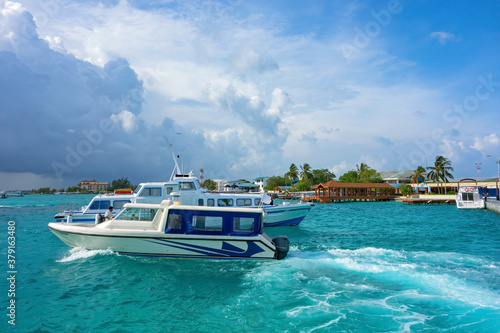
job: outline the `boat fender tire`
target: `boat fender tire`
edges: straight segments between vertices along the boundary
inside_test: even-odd
[[[272,241],[276,248],[276,251],[275,258],[279,260],[283,259],[286,257],[289,250],[289,240],[287,236],[277,236],[272,239]]]

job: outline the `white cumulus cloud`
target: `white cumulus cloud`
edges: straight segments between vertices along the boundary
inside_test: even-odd
[[[136,116],[132,113],[126,110],[124,110],[120,112],[121,113],[111,115],[111,120],[116,124],[120,125],[123,129],[125,132],[130,133],[134,132],[138,127],[136,121]]]
[[[443,31],[435,31],[430,34],[431,37],[436,39],[440,42],[439,43],[443,45],[447,43],[448,42],[456,42],[460,41],[460,39],[452,33]]]
[[[487,136],[481,137],[476,137],[472,140],[474,140],[474,144],[469,147],[471,148],[480,151],[482,154],[487,155],[491,154],[493,152],[497,151],[497,149],[500,143],[499,137],[494,133]]]

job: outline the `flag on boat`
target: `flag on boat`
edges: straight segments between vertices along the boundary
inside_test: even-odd
[[[271,198],[268,194],[264,194],[262,198],[262,203],[265,204],[271,204],[272,199]]]

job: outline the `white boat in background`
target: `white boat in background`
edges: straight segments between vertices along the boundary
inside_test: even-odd
[[[10,191],[5,191],[3,192],[6,198],[7,197],[22,197],[24,196],[22,192],[23,191],[17,190],[14,190]]]
[[[456,200],[457,208],[464,209],[485,209],[485,201],[479,193],[479,189],[476,179],[466,178],[460,180],[458,184],[458,193],[456,193]]]
[[[278,236],[272,239],[262,232],[265,217],[263,209],[239,207],[206,207],[177,205],[168,199],[159,204],[146,204],[130,203],[113,219],[98,224],[78,223],[49,223],[48,228],[59,238],[70,247],[80,247],[91,250],[110,249],[115,252],[132,255],[180,258],[243,259],[285,259],[289,249],[289,239],[285,236]]]
[[[217,207],[260,208],[264,209],[266,216],[265,226],[292,226],[300,224],[312,207],[313,203],[289,203],[273,204],[271,197],[263,192],[234,193],[211,191],[202,188],[198,178],[191,172],[187,174],[182,173],[178,165],[176,155],[172,152],[175,164],[170,180],[166,182],[149,182],[140,184],[132,195],[98,195],[86,206],[79,210],[61,209],[55,216],[56,222],[95,222],[95,214],[104,214],[111,205],[117,213],[126,202],[139,203],[159,203],[166,199],[178,202],[183,205]]]

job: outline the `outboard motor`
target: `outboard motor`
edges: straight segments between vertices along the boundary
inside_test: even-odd
[[[276,248],[276,251],[275,258],[279,260],[283,259],[286,257],[289,250],[289,240],[287,236],[277,236],[272,239],[272,241]]]
[[[102,214],[97,213],[95,217],[95,224],[97,224],[101,223],[105,220],[104,216],[100,215]]]

